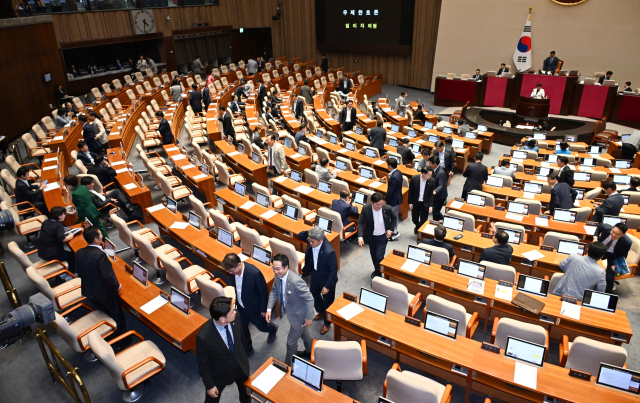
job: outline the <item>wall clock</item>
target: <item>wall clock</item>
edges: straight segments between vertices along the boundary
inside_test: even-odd
[[[568,6],[580,4],[588,0],[551,0],[555,3],[562,5],[568,5]]]
[[[133,28],[133,33],[136,35],[147,34],[156,32],[156,26],[153,11],[151,10],[131,10],[131,17]]]

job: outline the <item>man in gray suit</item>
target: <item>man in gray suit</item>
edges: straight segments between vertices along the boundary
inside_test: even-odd
[[[247,74],[250,75],[254,75],[258,70],[258,65],[256,61],[252,59],[251,58],[248,62],[247,69]]]
[[[278,254],[272,258],[273,271],[276,277],[272,286],[267,305],[267,310],[265,318],[269,324],[271,320],[271,312],[277,301],[279,305],[279,312],[281,319],[286,312],[290,324],[290,328],[287,340],[287,346],[285,364],[291,365],[293,356],[296,352],[298,356],[310,358],[312,347],[312,338],[307,327],[312,324],[314,317],[314,298],[304,280],[297,274],[289,270],[289,261],[286,255]],[[302,338],[305,348],[305,352],[297,352],[298,339]]]
[[[193,63],[193,74],[196,75],[198,74],[202,76],[204,73],[204,67],[200,59],[200,56],[196,56],[196,58]]]

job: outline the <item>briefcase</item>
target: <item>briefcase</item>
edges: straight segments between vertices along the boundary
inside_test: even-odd
[[[527,311],[535,314],[539,314],[545,305],[546,304],[522,292],[518,292],[512,300],[512,304],[513,304]]]

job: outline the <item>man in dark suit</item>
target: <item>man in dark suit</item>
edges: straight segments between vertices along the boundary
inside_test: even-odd
[[[556,53],[555,51],[551,51],[549,57],[544,60],[542,69],[543,71],[555,73],[558,67],[559,60],[556,56],[555,57]]]
[[[314,225],[308,232],[307,240],[308,244],[305,255],[305,264],[302,271],[303,276],[311,276],[309,288],[314,299],[314,305],[316,313],[314,320],[324,320],[320,334],[326,334],[330,329],[330,323],[326,314],[326,309],[335,301],[335,291],[338,278],[337,274],[338,268],[337,255],[330,243],[325,238],[324,230]]]
[[[399,215],[399,210],[403,201],[402,193],[403,177],[402,173],[397,168],[398,164],[395,159],[390,159],[387,163],[390,170],[387,181],[387,192],[385,196],[385,203],[392,208],[393,213],[397,218]],[[399,236],[397,229],[398,220],[396,220],[396,224],[393,228],[393,233],[391,239],[392,241],[396,240]]]
[[[500,68],[497,74],[499,76],[503,73],[509,72],[509,68],[506,67],[505,63],[502,63]]]
[[[16,202],[19,203],[29,202],[42,214],[47,214],[48,210],[43,197],[43,189],[47,186],[43,183],[38,184],[29,181],[29,169],[25,167],[21,167],[16,171],[17,178],[14,191],[16,198]],[[27,206],[22,206],[22,209]]]
[[[95,165],[89,166],[87,170],[90,175],[95,175],[104,187],[110,183],[114,182],[114,178],[117,174],[115,170],[109,165],[108,161],[105,160],[102,154],[94,157]]]
[[[208,110],[208,108],[211,103],[211,96],[210,91],[207,85],[206,84],[203,88],[202,94],[205,114]]]
[[[238,101],[238,96],[234,94],[233,96],[232,94],[232,101],[230,104],[229,109],[233,112],[235,116],[237,116],[241,115],[242,112]]]
[[[573,187],[575,182],[574,177],[574,173],[572,169],[568,166],[569,160],[565,155],[559,155],[557,160],[557,164],[560,169],[558,176],[558,182],[567,183],[571,187]]]
[[[294,139],[296,143],[297,146],[300,146],[300,141],[304,141],[308,143],[310,141],[309,140],[306,136],[304,130],[304,128],[301,128],[295,135]]]
[[[162,111],[157,111],[155,115],[160,119],[158,130],[162,137],[163,145],[175,143],[174,142],[175,139],[171,129],[171,126],[167,120],[166,120]]]
[[[323,53],[321,63],[321,70],[323,73],[327,72],[329,62],[327,57]]]
[[[118,294],[122,287],[118,281],[113,269],[112,263],[102,248],[103,236],[100,230],[95,226],[84,229],[83,236],[88,245],[77,252],[75,258],[75,266],[79,277],[82,281],[81,293],[94,308],[105,313],[116,321],[117,329],[111,337],[115,338],[126,332],[126,322],[124,313],[119,301]],[[120,342],[122,347],[130,342],[125,339]]]
[[[594,236],[598,241],[603,243],[607,249],[607,252],[602,259],[607,261],[606,274],[606,293],[612,293],[614,284],[615,274],[613,266],[617,258],[622,258],[626,259],[632,245],[632,241],[626,234],[628,228],[626,224],[622,223],[617,223],[613,228],[611,225],[602,223],[597,228]]]
[[[50,211],[48,217],[49,219],[42,223],[39,234],[37,238],[38,257],[46,261],[57,260],[68,263],[68,271],[75,274],[75,256],[73,252],[64,249],[64,243],[69,242],[74,236],[74,234],[66,234],[64,230],[64,221],[66,217],[66,208],[61,206],[53,206]]]
[[[370,129],[367,136],[371,147],[377,148],[381,157],[386,154],[385,146],[386,136],[386,131],[383,127],[383,123],[382,120],[376,120],[376,127]]]
[[[432,211],[433,215],[433,219],[439,221],[443,219],[444,217],[441,212],[442,206],[445,205],[448,194],[447,188],[448,176],[444,168],[440,165],[440,161],[438,155],[432,155],[429,159],[429,164],[433,171],[433,175],[435,183],[433,207]]]
[[[95,158],[98,154],[95,153],[90,150],[87,144],[84,140],[79,140],[77,145],[78,149],[77,158],[82,161],[85,167],[92,167],[95,163]]]
[[[424,166],[421,170],[421,174],[413,176],[409,183],[409,190],[408,197],[409,209],[412,213],[412,220],[415,226],[414,230],[414,234],[417,234],[418,229],[427,221],[429,213],[431,213],[433,202],[433,191],[435,182],[432,178],[433,171],[430,167]]]
[[[353,100],[347,100],[347,106],[341,110],[340,114],[339,119],[341,126],[342,132],[353,130],[353,129],[357,122],[356,111],[353,105]]]
[[[632,83],[628,81],[625,84],[624,92],[633,92],[633,88],[632,90],[631,85]]]
[[[65,105],[65,113],[67,114],[71,113],[71,117],[73,117],[77,116],[77,109],[75,105],[70,101],[66,101],[64,105]]]
[[[98,154],[102,153],[102,146],[98,139],[94,129],[93,125],[87,121],[87,115],[79,115],[78,118],[79,123],[83,126],[83,138],[88,147],[93,153]]]
[[[107,193],[102,194],[94,190],[94,185],[93,178],[87,176],[81,177],[81,185],[86,186],[90,193],[91,200],[94,205],[100,212],[102,217],[109,213],[107,210],[101,210],[110,203],[118,207],[129,217],[131,213],[131,204],[125,194],[121,190],[117,189],[112,190]]]
[[[605,80],[610,80],[613,73],[612,71],[607,71],[605,75],[599,77],[598,83],[602,85],[602,83],[603,85]]]
[[[196,89],[198,88],[196,84],[192,84],[192,91],[190,92],[189,103],[192,109],[195,114],[199,114],[202,113],[202,102],[203,98],[201,93]]]
[[[574,208],[574,202],[578,192],[566,183],[559,183],[557,173],[553,172],[547,177],[547,182],[552,187],[549,205],[549,210],[544,213],[553,215],[556,209],[567,209]]]
[[[249,322],[253,323],[260,332],[268,332],[267,342],[272,344],[275,340],[278,327],[275,323],[267,323],[265,318],[269,293],[264,275],[257,267],[249,263],[242,262],[239,256],[234,253],[228,253],[222,261],[222,267],[229,272],[231,280],[230,284],[236,289],[236,300],[238,303],[238,310],[245,338],[245,352],[249,356],[254,354],[249,326]]]
[[[266,61],[265,63],[264,58],[259,58],[258,64],[259,70],[260,71],[264,71],[266,68]]]
[[[607,197],[604,202],[596,207],[594,215],[591,221],[598,222],[598,223],[602,222],[604,215],[609,215],[618,216],[624,204],[624,198],[621,194],[617,192],[617,188],[616,184],[613,180],[609,179],[601,182],[601,186],[607,195]]]
[[[397,147],[397,153],[401,155],[402,159],[402,164],[404,165],[411,164],[415,158],[413,151],[409,147],[410,139],[406,137],[401,139],[401,143]]]
[[[303,102],[298,96],[295,92],[293,95],[292,93],[292,109],[295,116],[298,120],[304,113],[304,106]]]
[[[345,98],[348,96],[352,87],[351,80],[347,77],[342,77],[341,79],[340,77],[338,88],[337,87],[336,91],[342,94],[340,95]]]
[[[452,245],[448,243],[444,242],[447,233],[447,229],[442,224],[438,224],[434,229],[434,239],[425,238],[419,243],[424,243],[433,246],[442,248],[447,250],[449,255],[449,260],[451,261],[455,255],[455,252]]]
[[[220,104],[219,109],[223,115],[221,119],[222,123],[222,131],[224,136],[231,136],[235,144],[235,132],[231,116],[224,106]]]
[[[486,261],[498,264],[509,265],[513,251],[513,247],[508,244],[509,236],[505,231],[499,229],[494,232],[493,241],[495,245],[489,248],[483,249],[480,256],[479,262]]]
[[[246,103],[241,101],[244,99],[247,100],[247,96],[244,90],[244,85],[246,84],[246,80],[242,79],[240,85],[236,89],[234,92],[234,95],[237,96],[237,101],[240,106],[245,107]]]
[[[258,98],[260,106],[262,106],[262,103],[267,95],[266,90],[266,86],[261,81],[258,90]]]
[[[640,177],[636,176],[633,176],[630,181],[630,187],[624,192],[635,192],[640,191],[638,188],[639,186],[640,188]]]
[[[476,81],[481,81],[482,79],[482,77],[480,69],[476,69],[476,73],[472,76],[472,79]]]
[[[340,199],[336,199],[332,201],[332,205],[331,210],[338,212],[341,216],[343,228],[349,225],[348,216],[352,214],[358,214],[358,208],[352,204],[351,193],[347,190],[342,190],[340,193]],[[352,232],[357,228],[351,227],[346,230],[347,233]]]
[[[426,117],[424,111],[424,107],[422,104],[418,104],[417,109],[413,117],[414,123],[420,122],[420,125],[424,126],[426,121]]]
[[[482,164],[483,157],[483,153],[477,152],[474,157],[475,163],[473,164],[468,164],[468,165],[463,174],[463,176],[467,178],[463,187],[462,198],[466,200],[468,193],[473,190],[477,190],[482,191],[482,184],[485,183],[488,177],[488,171],[487,167]]]
[[[396,227],[398,218],[393,212],[390,206],[385,205],[381,193],[375,192],[371,197],[371,203],[364,206],[360,215],[358,223],[358,243],[361,248],[366,241],[369,244],[370,252],[374,267],[374,271],[370,277],[381,276],[380,267],[380,262],[384,259],[387,243],[392,234],[392,230]]]
[[[231,298],[219,297],[213,300],[209,309],[212,319],[204,324],[198,333],[196,340],[196,354],[199,372],[206,389],[205,403],[218,403],[222,392],[225,387],[235,382],[237,386],[241,403],[250,403],[251,399],[246,390],[244,384],[250,373],[250,365],[244,348],[245,336],[240,324],[236,322],[236,310],[233,306]]]
[[[449,176],[452,176],[455,171],[455,151],[451,148],[445,146],[445,142],[441,140],[436,142],[431,155],[439,157],[440,165],[446,170],[447,181]]]

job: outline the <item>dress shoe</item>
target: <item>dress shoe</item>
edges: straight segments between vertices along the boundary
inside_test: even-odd
[[[327,333],[330,329],[330,325],[326,324],[324,324],[321,329],[321,332],[319,332],[323,335]]]
[[[295,354],[301,358],[309,358],[311,357],[311,353],[306,351],[297,351],[297,354]]]
[[[267,343],[272,343],[275,341],[277,333],[278,327],[276,324],[275,329],[273,332],[269,333],[267,340]]]
[[[324,318],[324,315],[318,314],[317,313],[314,317],[314,321],[316,321],[320,320]]]
[[[414,228],[414,234],[417,234],[418,232],[418,228],[416,228],[418,227]]]

